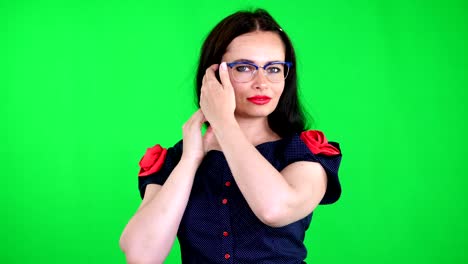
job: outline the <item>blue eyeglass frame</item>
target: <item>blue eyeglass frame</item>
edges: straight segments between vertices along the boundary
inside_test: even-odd
[[[292,67],[293,63],[291,62],[276,61],[270,62],[262,66],[257,65],[254,63],[246,61],[237,61],[235,62],[227,63],[227,66],[231,68],[231,69],[236,65],[246,64],[249,65],[254,66],[256,70],[255,69],[256,73],[260,67],[261,68],[266,72],[266,67],[276,64],[283,64],[288,66],[288,75],[284,77],[286,78],[289,74],[289,69]],[[254,75],[253,73],[252,75]]]

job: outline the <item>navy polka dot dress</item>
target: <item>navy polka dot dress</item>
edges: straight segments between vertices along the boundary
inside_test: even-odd
[[[242,195],[232,175],[222,151],[211,150],[207,154],[197,170],[189,200],[177,234],[180,245],[183,264],[240,263],[238,264],[282,263],[304,263],[307,252],[303,243],[306,231],[310,225],[312,214],[300,220],[280,228],[276,228],[265,225],[257,218]],[[297,134],[287,138],[261,144],[256,147],[259,152],[279,171],[295,161],[308,161],[319,162],[326,171],[328,179],[327,190],[320,204],[328,204],[336,202],[342,193],[338,177],[338,170],[341,159],[341,154],[338,143],[332,142],[319,142],[312,147],[310,142],[304,141],[304,131],[301,135]],[[139,188],[142,199],[144,197],[145,189],[148,184],[158,184],[162,186],[180,159],[182,152],[182,140],[174,146],[164,151],[164,160],[157,172],[139,178]],[[319,151],[330,147],[334,152],[328,153]]]

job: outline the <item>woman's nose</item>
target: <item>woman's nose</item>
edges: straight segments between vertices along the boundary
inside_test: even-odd
[[[256,73],[254,77],[254,87],[257,89],[263,89],[267,88],[268,83],[268,79],[266,75],[266,73],[263,69],[259,69]]]

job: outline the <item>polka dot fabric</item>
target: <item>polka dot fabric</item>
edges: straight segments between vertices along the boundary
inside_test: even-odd
[[[182,264],[236,263],[241,264],[304,263],[307,252],[303,243],[306,231],[310,224],[312,218],[312,214],[298,221],[280,228],[269,227],[261,222],[255,215],[248,205],[237,186],[222,152],[213,150],[208,152],[196,173],[190,197],[177,234],[181,248]],[[340,198],[341,188],[338,177],[338,170],[341,159],[341,154],[332,156],[318,155],[313,154],[304,142],[300,138],[299,134],[276,141],[260,144],[256,148],[276,169],[281,170],[291,163],[298,161],[308,161],[319,162],[327,172],[328,182],[326,193],[320,204],[332,204]],[[160,171],[146,177],[139,177],[139,187],[142,198],[147,184],[163,184],[180,159],[182,148],[182,140],[173,147],[168,149],[165,161]],[[339,143],[329,142],[331,144],[339,150]]]

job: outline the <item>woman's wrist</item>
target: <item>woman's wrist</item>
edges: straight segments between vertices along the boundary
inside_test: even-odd
[[[245,136],[236,120],[234,118],[233,121],[229,122],[225,122],[222,126],[213,128],[213,131],[222,150],[224,151],[227,146],[230,145],[230,146],[237,145],[241,139]]]
[[[186,155],[183,154],[178,164],[178,165],[183,166],[187,169],[193,170],[194,172],[197,170],[203,159],[203,157],[198,157]]]
[[[221,135],[227,134],[226,133],[226,131],[229,131],[235,129],[240,129],[240,128],[235,117],[231,117],[233,118],[226,118],[221,121],[222,122],[210,123],[210,125],[213,129],[213,131],[219,141]]]

